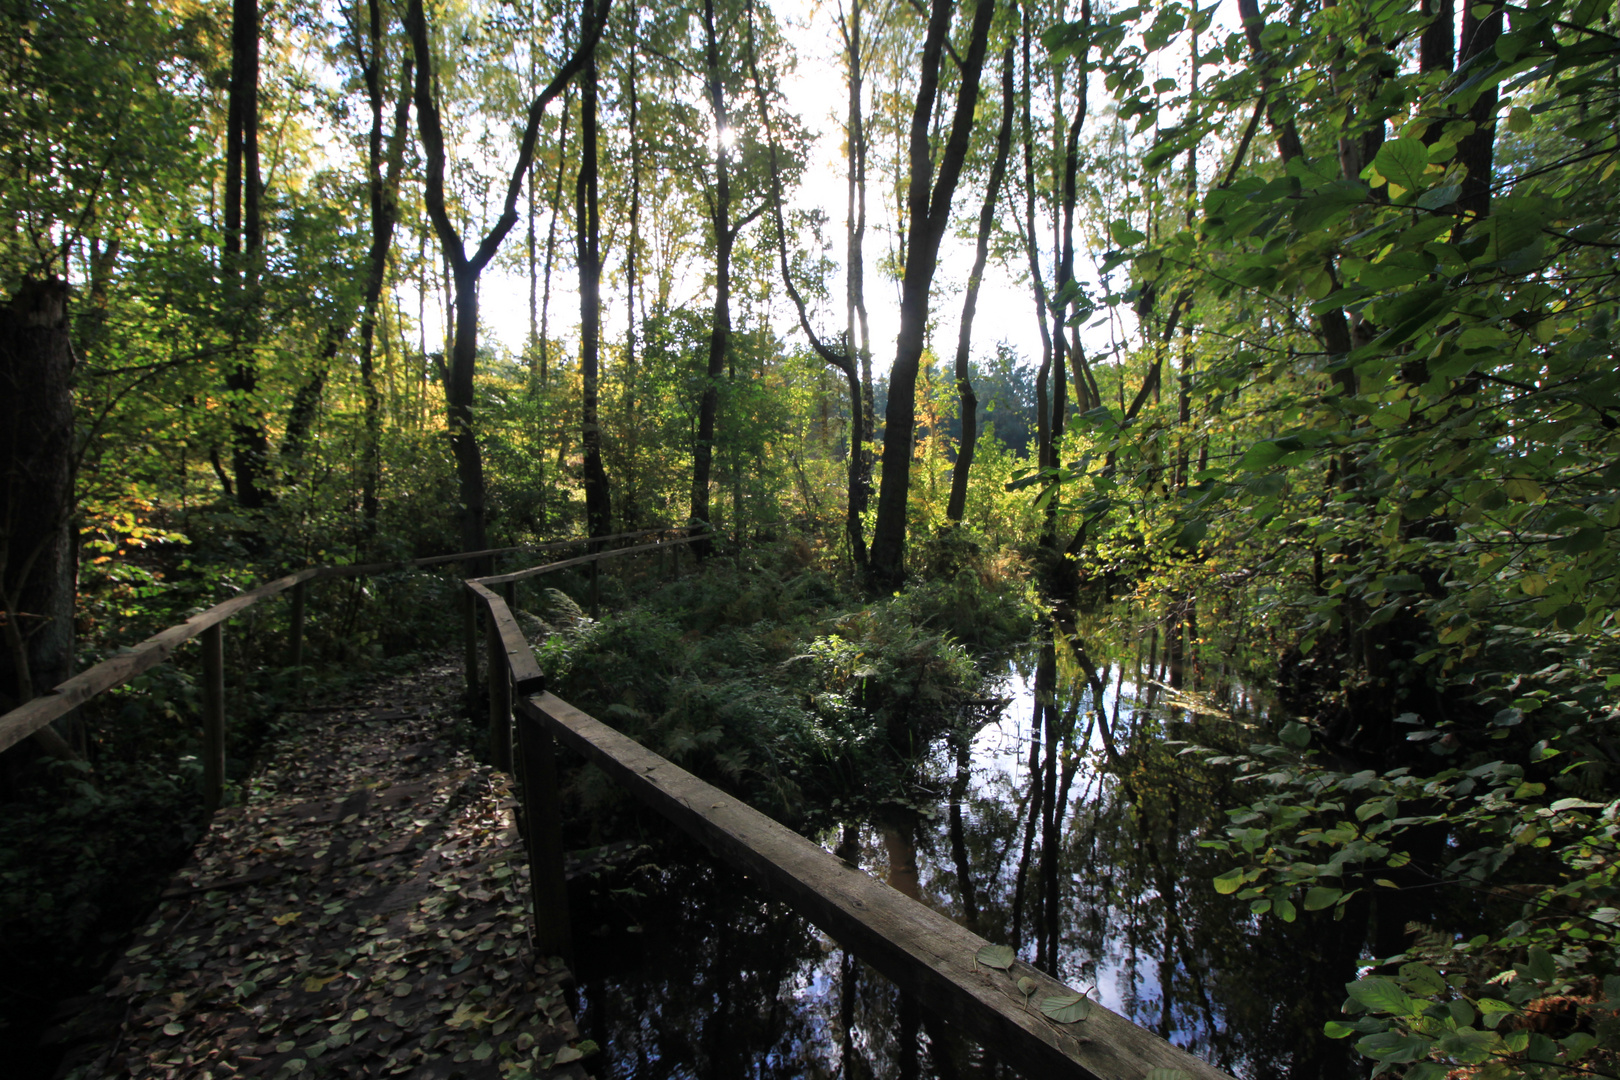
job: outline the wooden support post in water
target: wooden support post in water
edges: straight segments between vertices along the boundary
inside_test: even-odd
[[[488,701],[489,707],[488,728],[492,762],[498,769],[508,772],[512,771],[511,736],[512,707],[511,674],[506,655],[506,648],[494,617],[486,617],[486,632],[488,671]]]
[[[460,600],[462,611],[463,646],[468,709],[471,714],[476,703],[479,683],[478,667],[477,603],[474,595],[464,586],[460,591]]]
[[[203,631],[200,640],[203,662],[203,792],[207,811],[212,814],[221,805],[225,770],[225,728],[223,623],[216,623]]]
[[[290,635],[287,664],[291,667],[296,668],[302,667],[304,655],[304,634],[306,618],[307,581],[300,581],[293,587],[291,600]]]
[[[549,730],[524,715],[518,719],[519,761],[525,844],[529,861],[535,951],[542,956],[562,956],[567,962],[572,960],[571,922],[567,896],[561,824],[562,817],[557,787],[554,739]]]

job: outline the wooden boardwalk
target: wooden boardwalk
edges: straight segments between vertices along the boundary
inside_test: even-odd
[[[535,956],[530,944],[527,872],[507,778],[458,749],[460,672],[448,662],[358,693],[353,701],[285,718],[291,724],[242,805],[222,811],[102,989],[105,999],[86,1003],[85,1017],[103,1017],[100,1029],[61,1032],[72,1047],[62,1074],[73,1078],[291,1076],[585,1077],[577,1062],[594,1049],[580,1040],[561,990],[568,975],[558,959]]]

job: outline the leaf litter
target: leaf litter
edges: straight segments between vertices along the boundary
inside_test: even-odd
[[[295,716],[266,766],[248,785],[246,804],[222,811],[102,987],[122,1026],[81,1036],[63,1073],[70,1078],[377,1077],[402,1075],[497,1080],[586,1076],[577,1063],[596,1047],[580,1037],[562,992],[569,976],[560,959],[535,956],[529,938],[528,873],[510,778],[472,760],[456,736],[460,674],[444,661],[371,688],[367,700],[339,710],[326,705]]]

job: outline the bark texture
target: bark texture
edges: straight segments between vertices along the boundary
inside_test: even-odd
[[[75,364],[66,315],[68,289],[65,282],[55,280],[25,281],[9,304],[0,307],[0,600],[5,648],[0,653],[0,712],[8,711],[72,675],[76,551],[72,531],[74,476],[74,414],[70,387]]]

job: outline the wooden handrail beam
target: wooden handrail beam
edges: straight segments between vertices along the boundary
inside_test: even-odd
[[[690,544],[706,538],[713,539],[708,533],[660,541],[655,543],[603,551],[500,575],[492,575],[466,580],[488,586],[501,585],[579,565],[594,563],[600,560]]]
[[[167,660],[180,645],[266,598],[323,575],[324,568],[316,567],[279,579],[214,606],[147,639],[127,652],[114,656],[59,684],[50,691],[0,717],[0,753],[42,727],[96,696]]]

